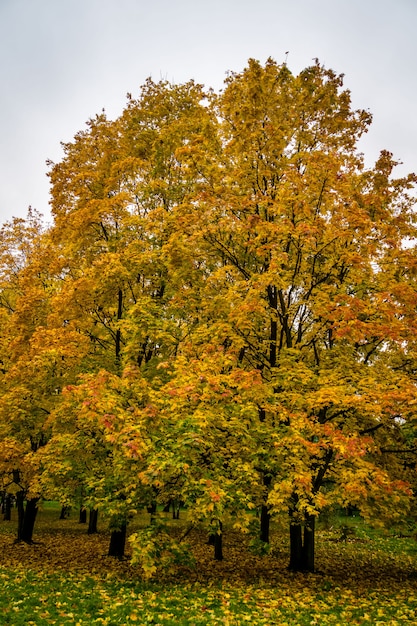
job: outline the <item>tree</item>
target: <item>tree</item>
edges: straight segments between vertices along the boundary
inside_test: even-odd
[[[43,326],[48,314],[53,285],[45,269],[44,258],[47,248],[45,235],[40,215],[30,209],[26,219],[15,219],[4,225],[1,232],[0,289],[0,302],[2,321],[1,339],[2,343],[0,422],[0,461],[4,485],[7,491],[16,496],[18,515],[17,539],[31,543],[39,499],[37,453],[45,444],[48,436],[44,428],[46,419],[54,403],[59,377],[55,346],[59,339],[43,334]]]
[[[50,323],[89,339],[90,348],[79,358],[79,373],[88,373],[87,378],[81,376],[77,388],[71,385],[71,395],[66,390],[66,398],[86,393],[104,377],[122,376],[133,365],[147,380],[160,379],[157,368],[161,355],[175,351],[183,331],[178,316],[178,304],[170,305],[174,288],[161,254],[163,243],[168,238],[170,207],[184,197],[189,181],[176,160],[176,151],[195,134],[207,133],[201,88],[193,83],[174,88],[165,83],[157,85],[148,80],[138,101],[131,101],[120,119],[112,123],[102,115],[89,122],[87,131],[76,135],[74,142],[64,145],[65,159],[51,167],[54,224],[50,234],[56,250],[54,265],[57,276],[62,279],[61,288],[53,302]],[[69,405],[66,400],[57,412],[52,414],[50,422],[54,435],[46,453],[45,475],[60,489],[48,467],[61,442],[60,459],[73,454],[77,446],[74,427],[81,439],[90,437],[102,449],[103,433],[99,426],[92,428],[86,411],[78,410],[74,402],[64,420],[60,412]],[[117,503],[110,505],[111,493],[124,492],[126,480],[107,462],[107,477],[113,486],[105,495],[95,496],[91,478],[87,489],[91,506],[104,505],[111,513],[114,532],[125,534],[127,518],[117,520],[113,510]],[[62,423],[68,424],[68,433],[62,433]],[[83,471],[75,470],[75,474],[81,482]],[[102,476],[94,474],[100,487]],[[116,477],[120,478],[120,488],[115,487]],[[91,418],[96,419],[98,413],[96,408]],[[113,540],[109,552],[115,552]],[[74,437],[74,449],[69,448]]]
[[[245,532],[253,527],[253,509],[260,509],[259,540],[267,545],[271,517],[284,511],[289,515],[290,569],[315,571],[315,520],[326,507],[351,504],[379,522],[396,518],[411,498],[407,466],[414,451],[416,346],[416,267],[413,175],[395,180],[393,155],[384,150],[373,168],[367,169],[356,145],[371,123],[370,113],[353,110],[342,77],[316,63],[295,75],[269,58],[264,66],[252,59],[241,73],[230,74],[218,95],[191,82],[178,86],[147,80],[137,100],[130,99],[120,118],[112,122],[100,114],[67,145],[62,162],[51,166],[53,225],[43,241],[42,273],[35,254],[19,279],[26,290],[17,315],[11,314],[10,336],[17,336],[16,319],[24,330],[6,370],[13,373],[3,407],[22,402],[16,396],[19,382],[49,417],[38,425],[48,441],[36,459],[42,459],[42,484],[65,498],[82,488],[86,506],[100,506],[110,517],[114,534],[109,551],[122,557],[129,515],[140,505],[184,501],[191,524],[201,524],[216,538],[217,556],[222,556],[221,541],[226,516]],[[157,523],[131,538],[135,558],[149,575],[155,571],[154,554],[183,559],[185,549],[173,543]],[[29,340],[32,350],[28,360],[24,347]],[[5,425],[4,439],[16,434]]]
[[[413,174],[397,181],[390,176],[395,163],[389,153],[383,151],[373,170],[366,170],[354,146],[371,121],[368,112],[351,110],[349,92],[342,89],[342,78],[317,63],[294,77],[287,68],[268,60],[264,68],[255,60],[240,74],[231,74],[215,104],[221,157],[212,150],[187,202],[179,206],[175,219],[180,228],[174,235],[177,253],[187,247],[200,259],[210,259],[212,271],[206,279],[199,321],[207,310],[205,341],[222,349],[231,361],[229,368],[261,375],[263,390],[258,399],[258,424],[250,427],[258,451],[253,466],[260,473],[264,490],[262,538],[267,538],[270,514],[287,507],[290,518],[291,570],[314,570],[314,521],[324,505],[353,502],[367,515],[377,507],[379,513],[393,514],[388,503],[408,495],[407,483],[395,479],[378,459],[383,447],[381,436],[390,437],[398,428],[398,417],[413,419],[407,401],[415,391],[414,373],[407,366],[415,344],[409,328],[415,326],[415,287],[414,270],[416,261],[415,250],[404,244],[415,237],[413,198],[407,193],[415,181]],[[210,298],[214,299],[217,312],[211,307]]]

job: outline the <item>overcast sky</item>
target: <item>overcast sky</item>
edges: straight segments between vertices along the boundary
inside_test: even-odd
[[[351,90],[354,107],[370,109],[374,117],[372,127],[361,147],[371,165],[381,149],[388,149],[404,164],[398,174],[417,170],[417,0],[0,0],[0,73],[1,81],[0,118],[1,145],[0,156],[0,224],[16,216],[25,216],[29,205],[36,207],[49,220],[49,189],[46,160],[59,161],[62,157],[60,141],[70,141],[76,132],[84,128],[86,121],[104,108],[111,119],[117,117],[124,108],[128,91],[135,97],[147,77],[180,83],[192,79],[219,90],[228,70],[241,71],[250,56],[264,62],[269,56],[282,63],[288,50],[287,64],[294,74],[311,64],[316,56],[325,66],[345,75],[345,85]]]

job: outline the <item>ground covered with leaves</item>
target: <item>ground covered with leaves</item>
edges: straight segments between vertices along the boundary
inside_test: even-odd
[[[276,529],[271,553],[261,558],[246,548],[243,535],[225,533],[224,562],[214,562],[204,534],[193,530],[189,537],[197,564],[195,568],[185,566],[166,573],[161,572],[152,582],[142,582],[139,568],[132,567],[128,560],[120,561],[107,556],[108,533],[87,536],[86,528],[74,518],[59,520],[57,510],[45,508],[38,516],[35,545],[13,544],[15,522],[0,522],[0,597],[1,623],[15,626],[45,624],[157,624],[164,625],[185,624],[265,624],[269,625],[356,624],[417,624],[417,542],[414,537],[372,532],[360,522],[350,520],[347,533],[345,524],[339,523],[319,531],[317,551],[318,572],[314,574],[292,574],[287,571],[288,552],[286,534]]]

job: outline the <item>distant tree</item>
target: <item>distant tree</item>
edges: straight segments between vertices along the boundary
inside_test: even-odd
[[[39,499],[37,453],[47,441],[47,434],[43,427],[54,401],[55,374],[53,365],[45,360],[38,352],[40,329],[48,314],[52,286],[43,263],[45,248],[44,230],[41,216],[30,208],[26,219],[15,219],[3,225],[0,234],[0,308],[1,324],[0,339],[1,343],[0,402],[0,473],[6,492],[16,497],[18,520],[17,539],[31,544]]]

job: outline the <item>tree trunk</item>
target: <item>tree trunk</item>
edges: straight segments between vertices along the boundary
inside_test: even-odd
[[[223,554],[222,547],[223,547],[222,543],[222,539],[223,535],[221,531],[215,534],[214,543],[214,559],[219,561],[223,560]]]
[[[125,521],[118,530],[113,530],[111,534],[108,555],[109,556],[115,557],[120,559],[124,557],[126,540],[127,526]]]
[[[81,507],[79,513],[79,523],[83,524],[86,523],[87,519],[87,511],[85,507]]]
[[[260,524],[260,540],[268,544],[270,540],[270,515],[268,505],[266,504],[271,484],[272,479],[269,474],[263,474],[263,483],[266,491],[265,496],[265,502],[261,505]],[[262,408],[260,416],[260,420],[264,422],[265,416],[265,412]]]
[[[11,521],[12,498],[11,494],[7,494],[4,496],[3,509],[3,520],[6,521]]]
[[[260,525],[260,540],[266,543],[269,543],[270,537],[269,539],[270,523],[270,514],[267,505],[263,504],[261,508]]]
[[[306,519],[304,529],[304,536],[303,553],[304,567],[305,571],[311,572],[315,572],[315,517],[311,515],[306,515]]]
[[[310,515],[306,515],[303,525],[299,523],[290,523],[290,560],[288,569],[292,571],[305,572],[315,572],[315,517]]]
[[[303,562],[303,558],[302,554],[303,550],[302,535],[302,528],[300,524],[290,524],[290,556],[289,569],[292,571],[303,571],[302,562]]]
[[[181,503],[174,500],[172,503],[172,518],[175,520],[179,520],[180,518],[180,511]]]
[[[37,505],[39,498],[34,498],[27,500],[25,508],[24,501],[24,495],[22,491],[17,494],[18,522],[17,541],[23,541],[29,544],[33,543],[33,534],[36,517],[38,509]]]
[[[19,491],[16,495],[16,505],[18,517],[17,532],[17,542],[21,541],[22,532],[24,516],[25,511],[24,510],[24,495],[23,491]]]
[[[223,555],[222,546],[223,548],[222,539],[223,534],[222,531],[222,523],[220,520],[218,530],[219,531],[209,534],[208,544],[214,546],[214,559],[219,561],[223,560]]]
[[[87,533],[89,534],[93,534],[97,533],[97,525],[98,513],[98,509],[92,508],[90,508],[89,513],[89,521]]]
[[[66,519],[69,517],[70,509],[70,507],[64,505],[61,508],[59,519],[61,520]]]
[[[147,511],[150,515],[150,523],[151,525],[155,523],[155,515],[157,511],[157,505],[156,501],[154,501],[146,507],[147,509]]]

